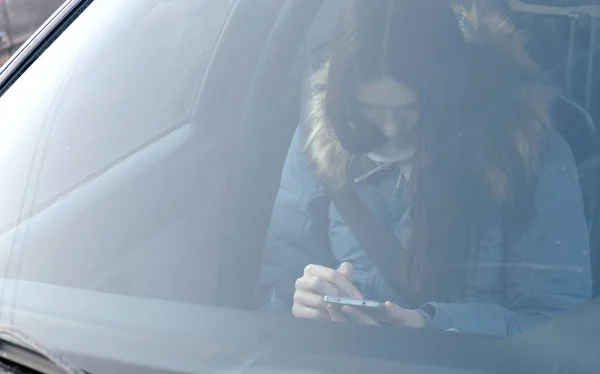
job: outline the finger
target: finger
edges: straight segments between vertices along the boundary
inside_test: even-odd
[[[318,294],[322,296],[328,295],[329,296],[339,296],[338,289],[333,285],[327,281],[323,279],[316,276],[306,277],[299,278],[296,282],[296,290],[302,290]]]
[[[321,310],[308,307],[301,305],[294,304],[292,308],[292,312],[293,316],[299,319],[311,319],[326,320],[330,320],[329,312]]]
[[[325,311],[327,306],[322,295],[303,290],[300,290],[295,292],[293,297],[294,303],[308,307]]]
[[[363,299],[362,295],[349,279],[347,278],[341,273],[336,270],[316,265],[310,265],[305,268],[305,276],[317,277],[325,280],[337,288],[340,294],[342,294],[348,297],[359,299]]]
[[[428,323],[424,316],[420,313],[416,311],[412,310],[404,309],[395,304],[388,301],[384,305],[384,309],[386,313],[395,323],[403,325],[409,327],[423,327]]]
[[[407,317],[405,313],[405,309],[401,308],[395,304],[388,301],[384,305],[384,309],[387,315],[395,322],[402,325],[407,325],[408,321],[409,322]]]
[[[347,318],[346,317],[341,311],[341,309],[332,305],[327,305],[327,310],[329,314],[332,321],[335,322],[344,323],[348,322]]]
[[[351,307],[345,306],[342,308],[342,312],[346,315],[347,315],[354,321],[361,324],[368,325],[379,325],[379,323],[373,318],[367,314],[357,310]]]
[[[353,281],[353,266],[352,264],[348,262],[343,262],[338,269],[338,271],[351,281]]]

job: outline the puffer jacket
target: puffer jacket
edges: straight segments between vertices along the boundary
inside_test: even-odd
[[[591,297],[592,289],[588,235],[576,166],[569,146],[552,127],[548,109],[552,101],[552,93],[541,84],[523,88],[519,125],[544,127],[546,135],[539,149],[534,207],[534,221],[517,237],[505,237],[500,209],[489,209],[476,248],[469,259],[465,295],[462,301],[452,303],[431,301],[420,309],[431,318],[431,327],[497,336],[507,336],[521,331],[586,301]],[[333,174],[344,165],[351,165],[345,170],[358,196],[395,234],[406,247],[411,228],[409,186],[396,168],[374,163],[364,156],[352,157],[344,152],[328,123],[324,111],[324,94],[321,90],[327,78],[327,66],[313,78],[315,90],[306,123],[297,130],[287,156],[266,242],[263,263],[257,288],[259,309],[266,312],[291,315],[296,280],[301,276],[306,265],[314,263],[336,269],[343,261],[354,265],[355,284],[366,298],[381,301],[391,301],[406,307],[404,300],[386,282],[331,202],[319,180],[322,173]],[[464,16],[484,40],[524,64],[530,64],[522,37],[506,19],[492,14],[469,12]]]

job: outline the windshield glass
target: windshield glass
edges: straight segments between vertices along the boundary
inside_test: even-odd
[[[208,329],[227,341],[235,329],[218,327],[220,320],[237,327],[262,326],[281,321],[304,331],[325,331],[322,342],[365,331],[408,333],[456,334],[484,350],[488,341],[522,339],[549,330],[594,298],[598,165],[597,121],[598,116],[597,33],[600,5],[537,1],[332,0],[328,1],[218,0],[95,0],[88,5],[12,84],[0,99],[0,322],[13,325],[57,349],[135,362],[168,369],[198,372],[215,363],[207,357],[230,348],[202,340]],[[486,358],[466,359],[448,354],[461,367],[481,368]],[[199,340],[209,354],[190,355]],[[110,343],[124,336],[130,349]],[[364,342],[377,351],[378,337]],[[60,339],[52,326],[67,327]]]

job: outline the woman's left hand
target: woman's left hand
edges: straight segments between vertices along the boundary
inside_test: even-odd
[[[428,326],[428,320],[419,312],[414,310],[404,309],[395,304],[388,301],[384,304],[383,308],[386,314],[392,323],[402,326],[416,328],[422,328]],[[346,306],[342,307],[341,310],[329,305],[328,309],[332,319],[335,322],[347,322],[349,319],[355,322],[366,325],[379,325],[379,323],[371,316],[354,308]]]

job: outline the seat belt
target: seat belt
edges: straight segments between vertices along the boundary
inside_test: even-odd
[[[409,284],[409,278],[411,258],[408,251],[389,228],[385,225],[383,221],[372,212],[357,195],[350,185],[346,184],[342,187],[332,186],[329,182],[324,180],[325,190],[340,214],[342,218],[356,238],[361,247],[367,254],[381,273],[384,279],[401,298],[415,308],[415,293]]]

